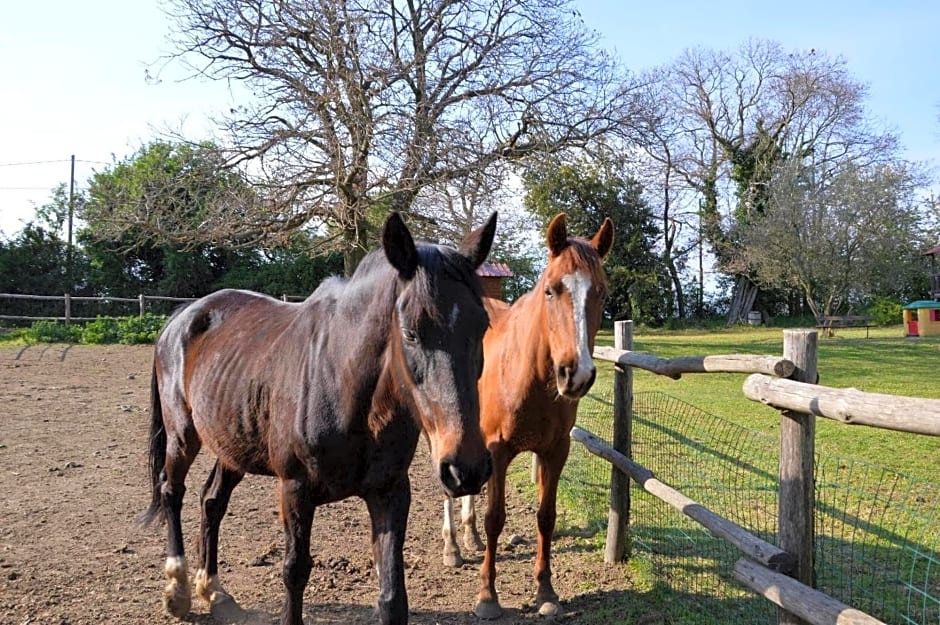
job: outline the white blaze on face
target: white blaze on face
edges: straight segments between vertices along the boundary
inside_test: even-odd
[[[562,278],[562,282],[570,294],[572,302],[575,329],[578,346],[578,364],[576,372],[571,385],[576,388],[587,382],[594,369],[594,365],[588,339],[588,330],[586,314],[587,297],[592,284],[590,274],[582,269],[574,273],[566,275]]]

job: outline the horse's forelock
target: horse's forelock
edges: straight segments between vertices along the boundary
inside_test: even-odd
[[[600,286],[606,286],[607,282],[606,274],[603,269],[601,257],[588,241],[579,237],[569,237],[567,247],[556,258],[554,262],[558,263],[557,270],[561,275],[572,273],[579,269],[586,269],[590,274],[593,284]]]
[[[402,323],[415,326],[422,317],[429,317],[438,322],[443,322],[443,314],[438,308],[439,286],[442,279],[466,284],[482,306],[482,290],[474,269],[468,259],[452,248],[428,244],[418,245],[419,267],[414,277],[407,286],[407,296],[400,311]]]

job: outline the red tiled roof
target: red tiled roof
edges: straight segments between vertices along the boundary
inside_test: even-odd
[[[514,275],[508,266],[502,263],[491,263],[485,262],[478,267],[476,271],[477,275],[481,277],[511,277]]]
[[[924,255],[933,255],[940,254],[940,245],[937,246],[932,248],[924,252]]]

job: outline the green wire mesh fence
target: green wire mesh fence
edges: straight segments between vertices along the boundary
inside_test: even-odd
[[[817,457],[816,470],[816,587],[835,598],[891,624],[940,625],[940,484],[918,480],[854,460]],[[637,393],[634,399],[633,458],[671,486],[771,543],[776,543],[779,439],[716,417],[662,393]],[[634,484],[632,491],[631,532],[634,558],[644,559],[676,596],[670,623],[775,623],[776,607],[733,581],[733,565],[741,555],[736,549]],[[579,524],[589,531],[600,531],[606,525],[611,465],[575,443],[564,474],[559,496],[569,524]],[[593,394],[582,400],[577,424],[609,442],[612,436],[612,406],[609,398]]]

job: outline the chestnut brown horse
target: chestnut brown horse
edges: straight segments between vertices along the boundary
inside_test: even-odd
[[[393,213],[384,224],[381,249],[366,256],[351,279],[330,278],[302,303],[290,304],[248,291],[224,290],[200,299],[171,318],[157,340],[153,365],[151,443],[152,501],[143,521],[165,516],[168,526],[165,607],[173,616],[184,617],[191,607],[180,517],[186,473],[203,445],[218,458],[202,493],[202,526],[195,588],[214,612],[229,613],[238,606],[219,584],[217,561],[218,531],[232,491],[246,473],[277,476],[286,544],[283,572],[286,599],[281,616],[282,625],[302,625],[302,599],[312,566],[310,551],[311,526],[316,506],[356,495],[364,500],[371,518],[373,555],[380,588],[376,615],[382,624],[405,625],[408,615],[402,551],[411,496],[408,471],[422,429],[428,436],[435,473],[448,496],[477,493],[491,473],[491,460],[480,432],[477,382],[482,366],[482,337],[489,323],[475,269],[485,260],[494,236],[496,215],[465,239],[459,249],[416,243],[400,217]]]
[[[495,586],[496,547],[505,521],[505,481],[508,464],[521,452],[532,451],[538,456],[538,539],[534,573],[537,584],[536,602],[541,615],[550,616],[560,612],[559,599],[551,584],[550,549],[556,518],[556,495],[559,478],[569,453],[569,433],[574,424],[579,400],[591,387],[596,376],[592,356],[595,336],[600,326],[607,279],[601,263],[613,244],[613,223],[607,218],[591,240],[568,236],[564,213],[554,217],[547,230],[548,264],[534,288],[510,306],[497,300],[484,299],[491,325],[484,338],[484,370],[480,379],[481,425],[487,445],[493,457],[493,472],[487,486],[487,506],[484,523],[486,538],[485,553],[481,571],[481,587],[474,612],[483,619],[497,619],[502,613]],[[452,498],[445,501],[444,564],[455,566],[462,562],[457,541]],[[467,549],[479,548],[481,544],[475,527],[472,496],[463,499],[464,542]]]

